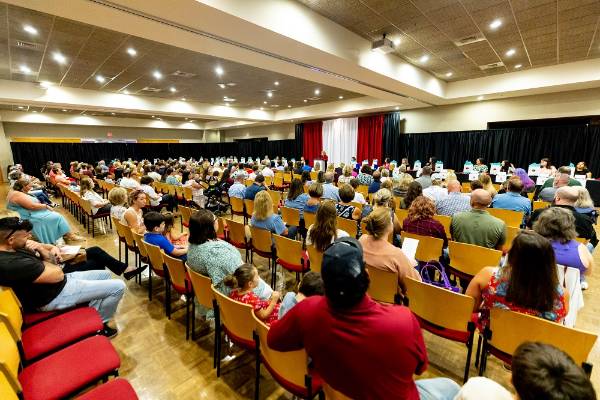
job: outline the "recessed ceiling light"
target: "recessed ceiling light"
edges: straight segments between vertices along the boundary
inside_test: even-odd
[[[267,104],[267,101],[263,101],[263,104]]]
[[[162,79],[163,76],[161,72],[157,70],[155,70],[152,74],[154,78],[158,80],[161,79]]]
[[[22,106],[18,106],[18,109],[22,109],[21,110],[25,108]]]
[[[62,109],[63,112],[67,112],[67,110],[66,109]]]
[[[303,100],[305,103],[309,101],[306,99]]]
[[[137,55],[137,51],[133,48],[130,47],[126,49],[127,53],[131,56],[135,56]]]
[[[485,98],[483,97],[485,96],[481,95],[477,97],[477,100],[482,100]]]
[[[222,75],[224,73],[224,69],[223,71],[222,67],[218,66],[216,67],[215,68],[215,73],[218,75]]]
[[[522,66],[522,64],[517,64],[513,67],[516,69],[520,69]]]
[[[32,26],[30,25],[24,25],[23,28],[23,30],[30,34],[35,35],[39,34],[38,33],[38,30]]]
[[[153,118],[155,118],[155,115],[150,116]]]
[[[190,118],[186,117],[183,119],[187,120]]]
[[[35,110],[31,111],[34,113],[37,113],[37,111]]]
[[[170,92],[175,93],[177,91],[175,87],[171,87],[169,88]]]
[[[228,86],[224,83],[219,83],[217,85],[222,89],[224,89]]]
[[[40,86],[42,86],[42,87],[47,89],[48,88],[52,86],[53,84],[52,82],[46,81],[42,81],[40,82]]]
[[[495,29],[499,28],[502,24],[502,20],[500,19],[495,19],[495,20],[491,22],[489,26],[491,29]]]
[[[261,107],[260,106],[260,110],[263,110],[265,108]]]
[[[399,110],[399,106],[397,106],[393,109],[398,110]]]
[[[426,63],[429,59],[429,56],[428,55],[424,55],[418,60],[422,63]]]
[[[31,73],[31,69],[26,65],[25,66],[24,64],[19,67],[20,71],[26,74],[27,74]]]
[[[394,45],[396,46],[400,45],[401,41],[401,38],[397,38],[393,40]]]
[[[159,117],[158,116],[157,120],[161,121],[163,120]]]
[[[447,77],[451,77],[453,74],[453,72],[448,72],[444,75]]]
[[[191,123],[196,122],[193,120],[188,121]]]
[[[121,92],[124,94],[128,95],[129,93],[129,91],[125,89]]]
[[[66,57],[59,52],[54,52],[53,55],[53,59],[60,64],[64,64],[66,61]]]
[[[106,80],[106,78],[101,75],[97,75],[95,79],[100,83],[104,83]]]
[[[286,107],[290,108],[293,106],[289,105]]]
[[[514,55],[516,52],[516,50],[514,49],[510,49],[504,54],[509,57]]]
[[[276,80],[274,83],[275,86],[278,86],[279,84],[278,80],[277,82]]]
[[[340,99],[340,100],[344,98],[341,94],[339,97],[338,95],[338,99]]]
[[[315,95],[319,95],[320,93],[320,89],[315,89],[314,93]]]
[[[273,97],[273,93],[271,92],[267,92],[267,97],[272,98]]]
[[[230,103],[225,103],[225,105],[229,107],[230,105]]]
[[[180,99],[182,100],[180,101],[186,101],[186,98],[184,97]]]

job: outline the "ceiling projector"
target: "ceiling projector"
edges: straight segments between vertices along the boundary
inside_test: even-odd
[[[390,40],[386,38],[386,34],[384,34],[382,38],[382,39],[374,41],[372,44],[372,51],[376,51],[385,54],[395,51],[395,47],[393,42]]]

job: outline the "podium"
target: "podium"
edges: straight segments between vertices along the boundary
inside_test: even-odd
[[[325,161],[321,159],[314,159],[313,162],[313,167],[317,165],[318,163],[320,166],[320,171],[326,171],[326,161]]]

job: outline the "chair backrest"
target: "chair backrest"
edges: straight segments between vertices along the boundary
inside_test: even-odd
[[[522,223],[524,213],[516,211],[497,208],[488,208],[487,210],[491,215],[504,221],[507,226],[516,227],[520,227]]]
[[[294,226],[299,226],[300,224],[300,210],[295,208],[285,207],[281,207],[281,216],[283,220],[287,225]]]
[[[136,232],[134,232],[130,230],[130,231],[132,235],[136,246],[138,250],[140,255],[143,257],[148,257],[148,252],[147,252],[145,244],[144,245],[143,235]]]
[[[598,334],[564,326],[547,320],[507,310],[492,308],[490,312],[490,323],[489,328],[492,333],[488,341],[489,345],[507,354],[512,355],[518,346],[526,341],[540,342],[553,345],[570,355],[576,363],[580,365],[586,361],[591,350],[597,340]]]
[[[450,265],[455,269],[468,275],[473,276],[477,274],[482,268],[489,266],[498,266],[502,255],[501,251],[474,245],[451,241],[450,241],[448,245],[450,260]]]
[[[250,228],[252,240],[252,247],[257,250],[266,253],[270,253],[271,251],[272,239],[272,235],[270,231],[263,229],[258,228],[251,226]]]
[[[114,217],[111,217],[113,225],[114,227],[115,225],[115,229],[119,238],[124,240],[125,238],[124,228],[127,227],[119,221],[119,220]]]
[[[244,340],[253,341],[253,333],[255,326],[253,315],[253,310],[252,306],[232,299],[218,291],[212,284],[211,289],[219,308],[219,313],[221,321],[232,334]]]
[[[274,205],[277,204],[279,204],[281,200],[281,192],[272,190],[267,190],[267,191],[271,198]]]
[[[254,201],[249,199],[244,199],[244,204],[246,212],[246,215],[250,217],[252,216],[254,207]]]
[[[315,181],[316,180],[318,176],[318,172],[312,171],[310,173],[311,181]]]
[[[533,192],[529,192],[531,193],[527,193],[527,196],[530,201],[532,201],[535,193]]]
[[[226,221],[228,227],[229,235],[229,239],[234,242],[240,244],[246,243],[245,228],[244,224],[234,221],[228,218]]]
[[[359,185],[356,191],[362,194],[366,200],[368,196],[368,185]]]
[[[316,272],[321,273],[323,254],[323,253],[319,251],[312,245],[308,245],[307,248],[310,264],[310,270]]]
[[[470,193],[471,191],[471,189],[470,182],[463,182],[461,185],[463,194],[464,193]]]
[[[468,324],[471,320],[474,304],[474,300],[472,297],[457,293],[406,277],[404,281],[407,290],[406,294],[409,300],[409,307],[414,314],[426,321],[437,326],[457,331],[466,332]]]
[[[394,210],[396,218],[400,221],[401,225],[405,219],[406,219],[408,215],[408,210],[406,209],[402,209],[398,208],[395,211]]]
[[[446,233],[448,239],[451,239],[450,229],[452,217],[444,215],[439,215],[435,214],[433,218],[442,224]]]
[[[155,271],[164,271],[164,262],[162,254],[162,250],[158,246],[150,244],[144,240],[143,242],[149,257],[151,266]]]
[[[292,175],[291,173],[287,173],[283,175],[283,179],[285,183],[291,183],[292,179]]]
[[[274,379],[279,382],[290,383],[300,387],[305,387],[306,383],[306,377],[308,374],[307,365],[308,367],[308,357],[305,349],[298,350],[294,351],[284,352],[275,351],[268,346],[267,336],[270,328],[265,324],[253,313],[252,314],[255,324],[255,331],[258,336],[260,351],[264,363],[268,365]]]
[[[274,177],[273,183],[275,187],[282,187],[284,183],[284,178],[282,174],[280,174],[276,173]]]
[[[404,231],[401,233],[402,241],[405,238],[412,238],[418,240],[419,242],[415,256],[416,260],[423,261],[438,260],[442,254],[443,244],[443,240],[438,238],[420,235]]]
[[[22,388],[18,380],[18,374],[20,363],[20,356],[17,344],[9,330],[10,329],[4,321],[0,321],[0,370],[15,393],[22,393]]]
[[[20,303],[12,289],[8,288],[0,289],[0,320],[5,322],[9,327],[11,332],[14,336],[14,341],[20,341],[21,337],[21,331],[23,323],[23,320]]]
[[[551,205],[549,202],[543,201],[533,201],[533,210],[541,209],[549,207]]]
[[[121,224],[122,226],[122,231],[126,242],[128,247],[133,248],[135,248],[135,243],[133,235],[133,233],[130,227],[123,224]]]
[[[302,265],[303,259],[303,254],[302,243],[303,242],[291,239],[280,235],[272,234],[275,244],[277,252],[277,257],[287,263],[297,265]]]
[[[230,204],[232,208],[232,211],[236,213],[243,213],[244,211],[244,200],[240,198],[236,197],[229,197]]]
[[[346,231],[349,235],[351,237],[356,237],[358,232],[358,230],[357,221],[340,217],[338,215],[337,220],[337,228]]]
[[[508,226],[506,226],[506,240],[502,250],[506,251],[510,250],[513,241],[520,232],[522,230],[518,227]]]
[[[210,278],[201,274],[197,272],[191,268],[186,263],[186,267],[187,271],[192,287],[194,291],[195,297],[199,304],[209,309],[213,309],[213,301],[214,297],[211,288],[212,283]]]
[[[183,188],[183,192],[185,200],[190,202],[193,201],[193,191],[192,187],[188,186],[184,186]]]
[[[224,220],[222,217],[218,217],[217,220],[218,225],[217,232],[218,237],[222,238],[225,237],[225,225]]]
[[[580,243],[585,244],[586,244],[586,246],[589,241],[588,239],[584,238],[576,237],[578,238],[575,238],[576,241]]]
[[[92,212],[91,203],[90,201],[85,199],[81,197],[79,197],[78,200],[79,205],[86,214],[90,215],[94,214]]]
[[[398,276],[397,273],[385,271],[373,267],[367,266],[370,282],[368,290],[368,294],[374,299],[381,302],[390,303],[394,303],[395,297],[399,292]]]
[[[186,288],[186,270],[184,261],[183,260],[167,255],[163,250],[162,255],[163,261],[167,268],[169,275],[171,281],[173,285],[179,292],[183,292],[187,291],[186,289],[192,289],[188,287]]]
[[[19,399],[16,391],[10,383],[8,375],[0,369],[0,398],[4,400],[17,400]]]
[[[188,224],[189,226],[189,221],[192,213],[192,209],[191,208],[179,205],[178,207],[181,213],[182,221],[182,223]]]
[[[303,215],[305,223],[305,227],[308,229],[309,227],[315,223],[316,219],[316,213],[312,213],[304,211]]]
[[[273,177],[269,176],[265,176],[264,179],[265,177],[265,185],[268,187],[272,186],[273,182]]]

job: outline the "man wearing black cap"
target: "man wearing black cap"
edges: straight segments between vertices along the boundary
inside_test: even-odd
[[[332,244],[323,254],[322,273],[326,296],[313,296],[302,301],[271,327],[268,336],[268,345],[278,351],[292,351],[305,348],[313,362],[315,370],[329,386],[347,396],[357,399],[452,399],[459,389],[457,384],[446,378],[427,379],[414,382],[412,376],[424,373],[428,364],[427,354],[419,323],[409,309],[403,306],[388,306],[377,303],[366,294],[369,284],[369,276],[363,261],[362,247],[354,238],[341,238]]]
[[[16,217],[0,218],[0,285],[12,288],[26,310],[50,311],[70,308],[78,304],[88,303],[99,311],[104,323],[104,334],[108,336],[115,336],[118,331],[107,324],[111,320],[124,293],[125,285],[123,281],[111,278],[110,272],[102,270],[74,272],[65,274],[60,266],[47,261],[42,261],[32,252],[26,249],[27,240],[30,239],[32,226],[30,222]]]

